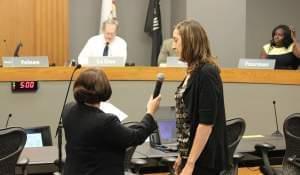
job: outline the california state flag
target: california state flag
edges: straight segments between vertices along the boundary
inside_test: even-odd
[[[117,18],[116,9],[116,0],[102,0],[102,8],[101,12],[100,29],[100,34],[102,30],[102,26],[103,22],[107,20],[108,19],[115,19]]]

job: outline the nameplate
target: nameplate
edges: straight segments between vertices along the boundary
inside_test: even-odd
[[[275,65],[275,60],[273,59],[261,59],[259,58],[257,59],[241,58],[239,61],[238,68],[249,69],[274,69]]]
[[[103,67],[124,67],[125,65],[125,59],[122,57],[102,56],[104,57],[89,57],[88,60],[88,64],[83,66],[92,67],[98,67],[96,66]]]
[[[30,56],[28,57],[2,57],[2,63],[3,67],[31,67],[29,68],[36,67],[49,67],[49,63],[48,58],[47,56]]]
[[[187,67],[187,64],[179,60],[179,57],[167,57],[166,67]]]

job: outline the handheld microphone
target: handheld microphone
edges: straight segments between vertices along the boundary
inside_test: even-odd
[[[157,78],[153,94],[153,99],[157,97],[160,93],[161,88],[165,77],[163,73],[158,73],[157,76]],[[161,143],[158,129],[156,129],[150,136],[150,146],[154,148],[161,148]]]
[[[12,116],[12,114],[10,112],[7,118],[5,128],[7,128],[9,123],[9,121]]]
[[[276,109],[276,102],[277,101],[273,100],[273,104],[275,117],[276,123],[276,130],[273,134],[272,132],[272,136],[281,137],[283,136],[280,132],[278,128],[278,119]]]
[[[19,43],[16,47],[15,51],[14,52],[14,57],[19,57],[19,51],[22,46],[23,48],[23,45],[20,41]]]
[[[78,64],[77,65],[74,69],[69,80],[69,82],[65,98],[64,99],[63,107],[61,113],[58,125],[56,132],[56,136],[58,139],[58,159],[57,163],[58,165],[58,169],[59,173],[62,173],[62,166],[63,168],[62,159],[62,130],[63,126],[62,119],[63,112],[65,108],[66,103],[70,88],[75,71],[81,68],[81,66],[82,65]]]
[[[160,93],[161,88],[164,80],[165,78],[164,74],[162,73],[158,73],[157,76],[157,78],[153,94],[153,99],[157,97]]]

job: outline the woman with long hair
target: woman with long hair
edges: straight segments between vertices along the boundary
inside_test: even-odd
[[[175,93],[176,109],[177,130],[179,146],[179,155],[174,165],[175,173],[182,175],[216,175],[226,168],[228,163],[228,158],[225,125],[226,123],[222,80],[220,76],[220,68],[216,63],[211,51],[208,38],[206,33],[202,26],[195,20],[185,20],[177,24],[173,32],[173,47],[180,59],[188,65],[186,76],[180,84]]]

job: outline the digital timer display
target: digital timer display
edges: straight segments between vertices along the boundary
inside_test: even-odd
[[[13,81],[15,82],[11,82],[11,88],[12,92],[28,92],[37,91],[38,87],[38,82],[36,81]]]

